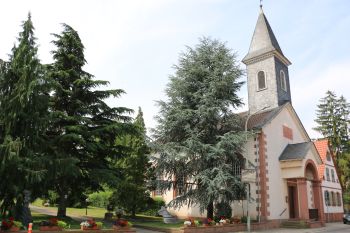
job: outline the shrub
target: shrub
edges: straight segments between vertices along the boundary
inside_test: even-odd
[[[95,207],[106,208],[109,202],[109,200],[112,194],[112,191],[102,191],[100,192],[95,192],[89,195],[88,197],[90,205]]]
[[[66,222],[62,221],[58,220],[60,221],[57,221],[57,226],[64,229],[68,229],[69,227]]]
[[[155,198],[150,198],[148,199],[146,204],[144,208],[145,209],[141,211],[142,214],[150,216],[159,216],[158,211],[162,208],[160,207],[165,206],[165,203],[162,197],[153,197]]]
[[[247,223],[247,216],[242,216],[241,219],[241,223]]]
[[[217,216],[221,218],[222,217],[229,219],[232,217],[232,209],[229,203],[225,202],[220,202],[215,205],[215,216]]]

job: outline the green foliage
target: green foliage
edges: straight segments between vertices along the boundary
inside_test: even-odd
[[[247,223],[247,216],[242,216],[241,219],[241,223]]]
[[[48,66],[49,76],[53,81],[52,95],[50,100],[51,120],[48,132],[49,137],[48,141],[50,158],[48,163],[49,177],[47,186],[59,194],[59,205],[58,216],[64,216],[67,203],[67,195],[75,199],[82,198],[78,195],[87,191],[91,192],[103,189],[101,183],[113,185],[117,182],[117,172],[112,165],[112,161],[119,158],[124,152],[115,143],[115,138],[127,134],[134,130],[129,122],[131,118],[126,115],[133,111],[123,107],[110,107],[104,101],[110,97],[118,97],[125,92],[119,89],[111,90],[102,90],[109,82],[101,80],[94,80],[93,76],[82,69],[86,62],[84,55],[84,48],[77,31],[68,25],[63,24],[64,30],[59,34],[54,34],[55,39],[52,43],[57,47],[52,51],[54,63]]]
[[[146,205],[144,208],[141,212],[141,214],[151,216],[159,216],[158,211],[162,208],[160,207],[165,206],[165,202],[162,197],[155,197],[151,198],[148,198],[147,203],[146,201]]]
[[[126,135],[122,137],[118,137],[116,140],[116,144],[127,149],[125,157],[118,160],[115,166],[122,174],[120,182],[115,186],[116,188],[110,200],[110,203],[115,206],[123,209],[135,216],[136,212],[144,209],[146,202],[150,195],[147,187],[146,186],[146,182],[149,178],[148,169],[149,171],[150,163],[147,154],[150,152],[146,142],[146,132],[143,118],[143,114],[140,108],[133,124],[136,130],[133,134]]]
[[[112,191],[108,190],[104,191],[95,192],[93,193],[88,196],[89,202],[90,205],[96,207],[106,208],[109,202],[109,200],[112,194]]]
[[[243,146],[247,138],[242,128],[241,118],[231,111],[243,104],[237,93],[244,82],[238,81],[242,76],[243,72],[240,68],[235,56],[223,43],[203,37],[195,48],[188,47],[186,52],[180,55],[179,64],[175,66],[175,74],[171,76],[166,92],[168,100],[158,102],[160,108],[157,127],[154,131],[156,156],[154,156],[157,174],[164,176],[163,180],[160,184],[160,189],[165,190],[176,189],[179,196],[168,204],[176,208],[186,205],[198,205],[201,211],[207,209],[208,217],[212,218],[213,203],[220,200],[230,203],[237,198],[234,186],[241,181],[234,173],[233,168],[235,163],[240,163]]]
[[[15,226],[21,229],[23,226],[22,222],[18,221],[13,221],[14,226]]]
[[[0,179],[7,182],[0,182],[0,189],[1,211],[3,215],[7,210],[10,211],[14,209],[14,205],[16,205],[16,217],[27,224],[31,217],[22,215],[24,195],[24,190],[32,190],[32,196],[36,196],[42,191],[39,184],[44,180],[46,173],[45,167],[43,166],[45,158],[45,132],[48,122],[48,101],[49,83],[46,77],[43,67],[40,63],[37,52],[36,38],[34,36],[34,28],[29,14],[27,20],[22,23],[22,30],[19,34],[17,44],[13,47],[9,57],[9,61],[1,65],[0,76],[0,172]]]
[[[225,202],[218,202],[220,203],[216,203],[215,208],[215,214],[216,216],[225,217],[225,219],[230,219],[232,216],[232,209],[229,203]]]
[[[98,228],[102,228],[103,224],[103,222],[100,222],[99,221],[95,222],[95,223]]]
[[[69,226],[66,222],[62,221],[58,220],[60,221],[57,221],[57,226],[63,229],[69,229]]]
[[[332,150],[335,155],[335,162],[337,166],[338,170],[338,175],[340,178],[343,189],[344,188],[350,187],[350,144],[349,137],[350,129],[349,131],[350,119],[350,105],[343,96],[338,98],[334,92],[326,91],[326,96],[320,99],[319,105],[317,105],[316,116],[315,122],[319,125],[314,129],[322,134],[326,138],[330,141]]]

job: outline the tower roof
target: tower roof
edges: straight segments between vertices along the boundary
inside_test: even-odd
[[[275,36],[269,23],[261,7],[260,12],[255,28],[253,36],[251,42],[248,54],[244,58],[242,62],[246,64],[255,58],[259,58],[261,56],[267,55],[270,53],[280,58],[281,61],[287,65],[291,64],[289,60],[284,56],[282,51]]]

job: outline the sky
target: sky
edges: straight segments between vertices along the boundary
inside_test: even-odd
[[[154,101],[166,99],[165,90],[170,75],[174,73],[173,66],[177,64],[180,53],[186,50],[186,46],[194,47],[202,36],[220,40],[235,52],[239,61],[245,56],[248,51],[251,39],[259,12],[259,0],[14,0],[8,1],[0,0],[0,58],[6,61],[21,29],[21,24],[31,12],[39,49],[39,57],[43,63],[52,63],[51,51],[56,48],[50,42],[55,38],[50,34],[62,32],[62,23],[68,24],[77,30],[85,47],[85,54],[88,64],[83,68],[98,79],[110,81],[109,89],[123,89],[126,93],[120,98],[107,100],[111,106],[124,106],[136,110],[140,106],[143,111],[147,129],[157,126],[154,117],[160,111]],[[321,136],[313,130],[316,106],[327,90],[334,91],[338,96],[343,95],[349,102],[350,98],[350,12],[350,0],[263,0],[263,9],[284,54],[292,63],[289,70],[292,98],[292,104],[312,139]],[[247,109],[247,90],[245,84],[239,93],[246,104],[240,111]],[[246,68],[241,62],[241,68]],[[247,81],[244,76],[241,81]]]

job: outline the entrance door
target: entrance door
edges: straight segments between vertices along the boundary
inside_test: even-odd
[[[297,217],[296,214],[296,209],[295,205],[296,201],[296,187],[292,186],[288,186],[288,195],[289,211],[289,215],[291,219],[293,219]]]

